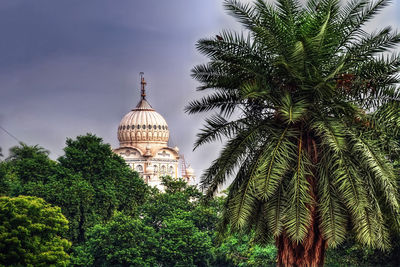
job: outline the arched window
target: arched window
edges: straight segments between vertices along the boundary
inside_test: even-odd
[[[161,173],[164,174],[166,173],[166,166],[162,165],[164,166],[161,166]]]
[[[137,165],[136,167],[136,171],[140,173],[141,172],[143,172],[143,166],[141,165]]]
[[[158,173],[158,166],[156,165],[152,166],[154,167],[154,173]]]
[[[175,167],[171,166],[169,168],[169,173],[172,174],[174,173],[174,168]]]

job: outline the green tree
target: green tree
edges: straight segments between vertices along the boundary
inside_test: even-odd
[[[68,217],[70,225],[68,235],[70,240],[77,241],[78,237],[84,235],[84,230],[90,222],[87,218],[87,214],[92,212],[89,206],[93,200],[93,189],[88,182],[83,179],[80,174],[74,174],[70,171],[62,167],[56,162],[51,160],[48,156],[48,151],[38,146],[28,146],[22,143],[18,146],[10,149],[10,157],[5,161],[0,163],[0,194],[11,196],[17,196],[21,194],[42,197],[48,202],[56,205],[62,208],[62,213]]]
[[[101,138],[90,134],[83,136],[79,136],[75,139],[67,139],[67,145],[64,149],[65,155],[59,158],[59,170],[54,180],[46,185],[44,189],[39,191],[46,194],[45,198],[62,207],[65,214],[71,221],[71,230],[72,240],[79,243],[85,241],[85,234],[86,230],[98,223],[105,222],[111,219],[115,211],[122,211],[127,214],[134,214],[138,206],[145,201],[148,188],[138,174],[130,169],[122,158],[113,153],[109,144],[104,144]],[[38,190],[34,189],[29,192],[33,193]]]
[[[261,246],[256,244],[253,244],[251,240],[253,235],[234,234],[226,237],[222,243],[216,248],[216,252],[217,262],[216,266],[261,266],[275,266],[276,262],[276,258],[277,250],[273,244],[269,244]]]
[[[49,151],[37,145],[33,146],[29,146],[23,143],[20,143],[20,146],[16,146],[11,148],[7,161],[11,162],[12,167],[16,174],[23,183],[39,181],[46,182],[52,174],[52,169],[56,166],[56,162],[49,159]]]
[[[28,184],[33,185],[37,183],[45,183],[51,180],[51,176],[55,173],[57,167],[57,163],[48,157],[49,152],[41,147],[39,146],[29,146],[21,142],[20,145],[10,148],[10,156],[4,161],[0,162],[0,195],[17,196],[21,194],[27,194],[24,187]]]
[[[73,263],[78,266],[155,266],[158,249],[158,235],[154,229],[150,226],[146,226],[141,219],[135,219],[121,213],[117,213],[109,222],[103,225],[99,223],[89,230],[87,240],[83,245],[76,248],[73,257]]]
[[[69,256],[67,253],[71,243],[63,237],[68,228],[68,220],[63,216],[59,207],[52,206],[40,198],[24,196],[14,198],[6,197],[0,197],[0,265],[27,266],[47,266],[52,265],[61,266],[65,266],[69,264]]]
[[[180,179],[176,180],[168,176],[162,178],[162,183],[165,187],[165,194],[154,188],[152,193],[148,197],[147,201],[141,206],[139,212],[148,225],[152,225],[156,229],[160,228],[164,219],[174,217],[179,213],[188,215],[199,203],[200,192],[192,187],[188,187],[186,182]]]
[[[388,159],[388,146],[398,146],[398,142],[387,143],[388,132],[399,129],[399,92],[397,88],[400,57],[383,55],[400,42],[400,35],[388,27],[370,34],[362,29],[389,1],[354,0],[342,6],[337,0],[308,0],[304,6],[298,0],[278,0],[272,5],[262,0],[257,0],[252,4],[242,4],[235,0],[227,0],[224,6],[245,28],[248,35],[225,31],[215,38],[199,40],[197,49],[211,60],[207,63],[193,67],[192,76],[201,83],[199,91],[212,90],[207,96],[189,103],[185,110],[191,114],[215,110],[220,112],[208,118],[204,129],[199,134],[194,147],[223,138],[227,140],[219,156],[201,177],[201,185],[211,195],[232,176],[222,224],[234,231],[255,231],[260,243],[273,236],[278,249],[278,266],[319,266],[323,264],[326,246],[334,247],[343,242],[349,231],[354,233],[358,242],[371,247],[386,249],[389,245],[389,224],[398,223],[399,201],[396,176],[392,164]]]
[[[396,261],[391,261],[390,256],[390,252],[386,251],[374,250],[356,243],[352,237],[348,237],[341,245],[336,248],[328,249],[326,257],[326,265],[331,266],[394,266],[398,265]]]
[[[143,180],[139,177],[137,173],[131,170],[123,159],[112,151],[109,144],[104,144],[102,139],[90,134],[83,136],[78,136],[75,140],[71,139],[67,139],[67,145],[64,149],[65,155],[59,158],[60,165],[73,173],[81,175],[93,187],[95,196],[95,200],[92,204],[92,209],[96,210],[96,213],[103,219],[111,218],[115,210],[122,210],[128,214],[132,214],[136,209],[138,204],[143,203],[148,189]]]
[[[177,218],[171,217],[164,220],[159,232],[160,239],[159,262],[166,266],[209,266],[213,258],[212,246],[213,247],[211,238],[207,232],[202,232],[194,225],[192,221],[185,218],[184,215],[182,219],[178,214]]]
[[[14,186],[15,186],[16,181],[15,176],[12,180],[13,177],[9,175],[7,163],[6,164],[3,160],[1,163],[0,161],[0,196],[3,196],[10,195],[10,192],[15,191],[11,188]],[[17,179],[17,183],[19,184],[19,182]],[[14,179],[14,184],[13,182]]]
[[[159,248],[157,256],[158,263],[167,266],[209,266],[213,260],[214,254],[212,240],[215,228],[214,227],[218,219],[218,215],[215,209],[216,205],[205,205],[202,201],[202,195],[194,186],[188,186],[184,180],[180,179],[175,179],[167,176],[162,178],[162,183],[165,188],[165,193],[156,190],[149,197],[147,201],[142,207],[140,211],[141,216],[146,224],[152,226],[159,234]]]
[[[28,146],[23,144],[10,150],[10,157],[4,162],[0,162],[0,194],[15,196],[22,194],[42,197],[48,202],[61,207],[63,213],[68,219],[70,223],[68,238],[75,243],[84,242],[86,230],[98,223],[108,221],[117,209],[131,215],[136,211],[138,205],[144,202],[148,190],[142,179],[126,165],[123,159],[113,153],[109,145],[103,143],[101,138],[89,134],[85,136],[80,136],[75,139],[68,139],[65,149],[65,155],[59,158],[59,162],[49,159],[47,151],[37,146]]]
[[[217,222],[217,213],[210,211],[208,206],[203,205],[200,201],[200,192],[194,188],[187,186],[187,183],[180,179],[176,180],[169,177],[163,177],[165,192],[161,192],[154,188],[144,204],[139,209],[137,214],[129,216],[118,212],[108,223],[100,223],[91,228],[88,233],[86,242],[76,248],[73,258],[75,264],[85,266],[153,266],[157,265],[168,266],[209,266],[213,259],[213,249],[212,238],[214,229],[212,225],[205,225],[209,222]]]
[[[25,194],[37,196],[44,198],[48,202],[61,207],[63,214],[69,219],[69,226],[68,237],[74,244],[81,242],[85,239],[85,234],[87,229],[99,222],[101,217],[96,213],[99,212],[91,207],[96,200],[95,197],[95,190],[92,185],[79,174],[73,174],[68,170],[59,166],[56,173],[53,175],[48,183],[29,183],[24,185],[23,190]]]

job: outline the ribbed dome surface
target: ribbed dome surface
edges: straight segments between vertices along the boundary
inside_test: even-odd
[[[152,108],[148,102],[144,99],[142,99],[135,108],[124,116],[121,121],[118,128],[118,138],[121,146],[128,145],[135,143],[151,142],[167,144],[169,137],[169,133],[168,126],[164,118]]]

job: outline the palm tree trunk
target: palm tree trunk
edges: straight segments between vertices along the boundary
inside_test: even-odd
[[[323,237],[319,228],[319,222],[317,209],[315,203],[318,203],[316,192],[316,180],[317,174],[314,168],[313,172],[314,174],[307,177],[307,179],[310,185],[310,194],[313,200],[313,204],[308,207],[310,209],[311,215],[310,227],[305,240],[301,243],[292,242],[289,237],[284,233],[276,238],[276,245],[278,249],[277,266],[288,267],[316,267],[323,266],[327,244],[326,240]],[[305,139],[306,141],[304,145],[311,160],[315,167],[318,162],[318,153],[315,139],[308,133]]]
[[[323,266],[324,262],[326,246],[326,241],[321,234],[317,223],[318,219],[314,208],[312,216],[312,223],[307,235],[303,243],[298,243],[291,241],[289,237],[285,233],[276,238],[276,245],[278,249],[277,266],[284,267],[301,267],[305,266],[310,267],[316,267]]]

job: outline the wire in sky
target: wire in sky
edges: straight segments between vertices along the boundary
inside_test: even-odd
[[[16,137],[8,131],[1,126],[0,125],[0,129],[1,129],[7,134],[18,142],[21,143],[21,141]]]

